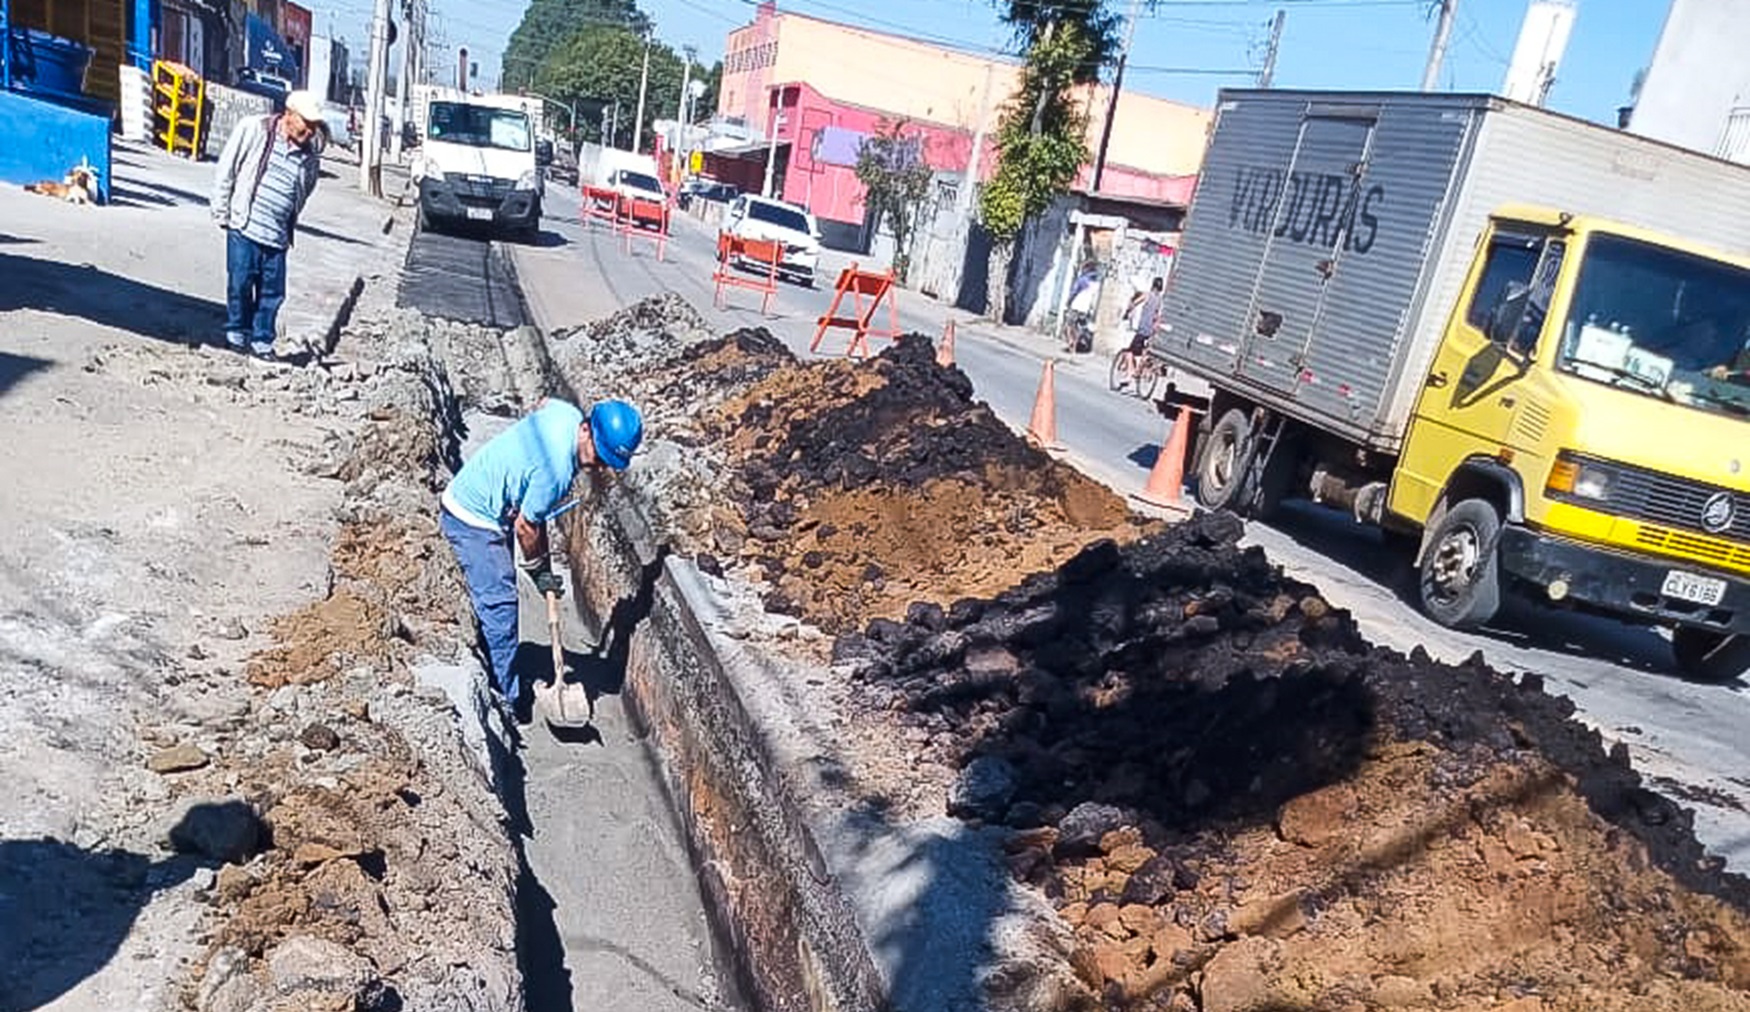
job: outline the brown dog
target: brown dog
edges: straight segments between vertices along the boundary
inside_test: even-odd
[[[95,173],[91,168],[84,166],[77,166],[70,171],[62,182],[47,181],[29,184],[24,187],[26,191],[64,200],[74,204],[84,205],[94,203],[97,196],[97,189]]]

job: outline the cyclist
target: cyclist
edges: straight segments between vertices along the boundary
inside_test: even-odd
[[[1164,292],[1164,279],[1158,276],[1153,279],[1149,291],[1136,293],[1125,317],[1132,321],[1133,337],[1127,349],[1129,360],[1124,371],[1127,378],[1134,376],[1142,356],[1146,355],[1148,342],[1157,328],[1163,304]]]

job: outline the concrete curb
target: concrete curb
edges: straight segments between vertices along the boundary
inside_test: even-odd
[[[767,733],[747,704],[737,681],[754,677],[723,656],[709,632],[710,594],[692,561],[670,557],[632,492],[615,483],[598,491],[598,508],[573,512],[564,522],[565,547],[576,589],[573,598],[615,665],[624,663],[623,700],[638,731],[645,737],[687,842],[716,938],[750,1007],[781,1012],[875,1012],[890,1007],[887,988],[848,894],[830,873],[795,787],[772,755]],[[507,353],[524,374],[541,376],[552,394],[576,400],[576,393],[553,364],[538,329],[519,328]]]

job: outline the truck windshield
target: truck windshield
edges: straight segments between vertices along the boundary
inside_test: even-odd
[[[480,105],[446,102],[433,102],[430,107],[428,137],[433,140],[462,145],[518,151],[531,150],[531,131],[528,116],[521,111]]]
[[[1599,234],[1589,241],[1556,365],[1563,372],[1715,413],[1750,417],[1750,272],[1729,264],[1618,236]]]

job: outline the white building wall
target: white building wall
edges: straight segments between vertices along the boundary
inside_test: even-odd
[[[1629,126],[1632,132],[1714,155],[1750,162],[1750,139],[1742,122],[1750,117],[1750,15],[1750,0],[1673,0]]]

